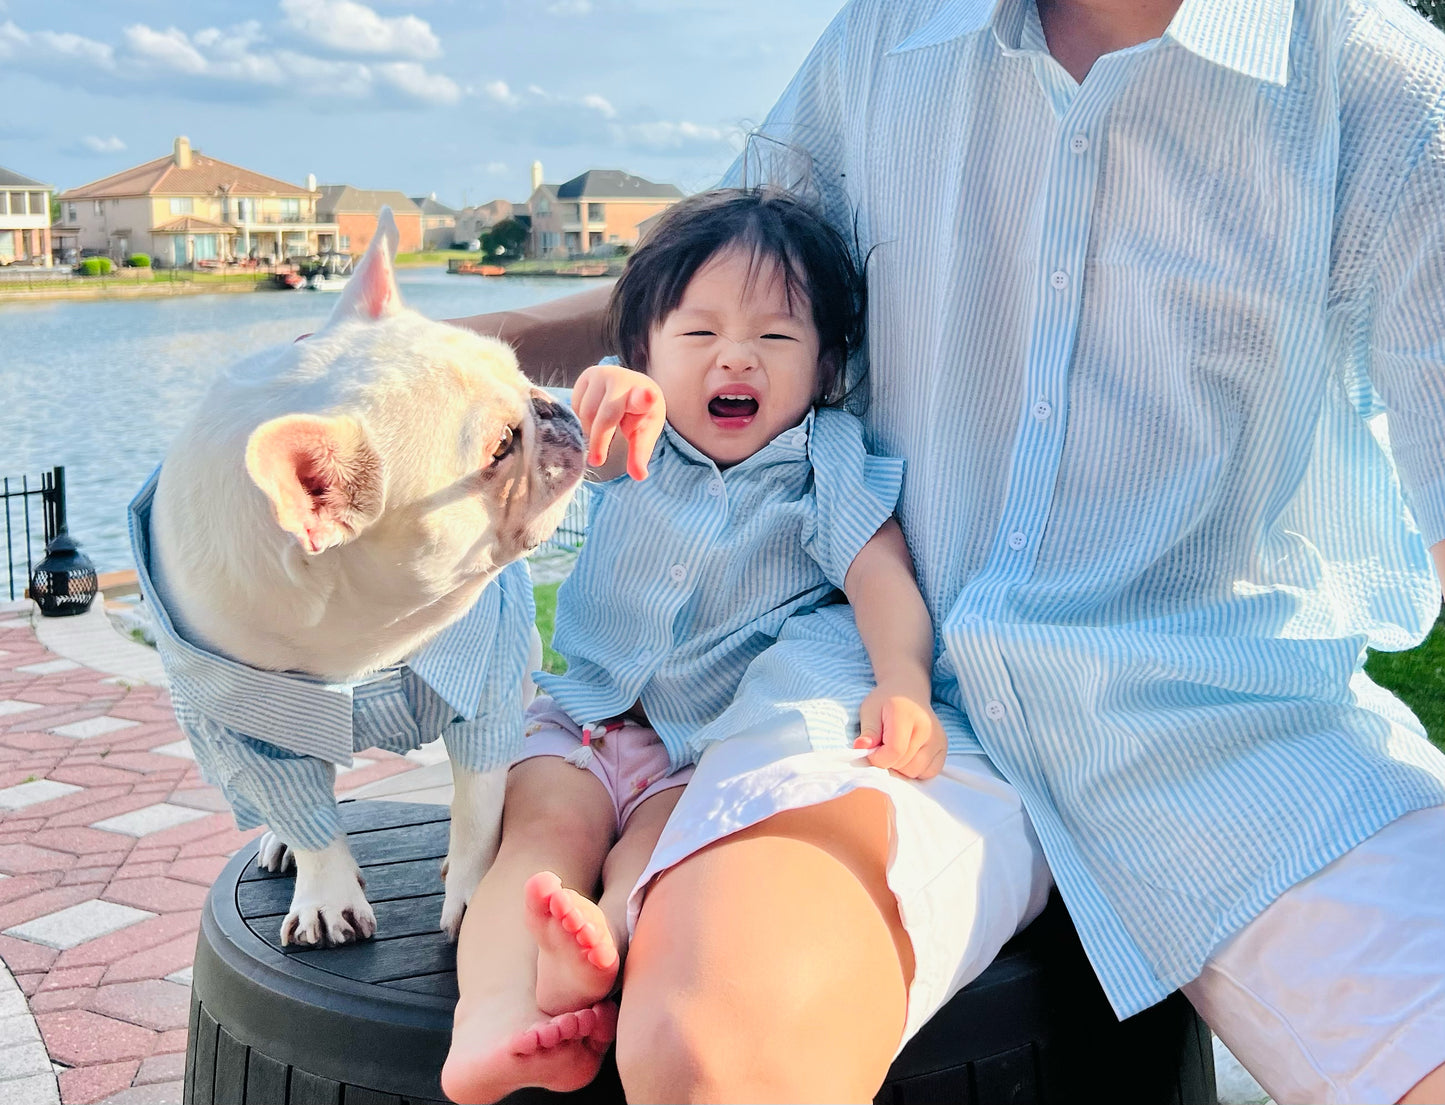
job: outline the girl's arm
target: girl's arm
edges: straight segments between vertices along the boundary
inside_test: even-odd
[[[864,702],[860,712],[861,734],[854,747],[873,749],[868,761],[909,777],[927,779],[940,772],[947,752],[947,740],[930,704],[934,637],[931,619],[915,580],[913,564],[898,521],[890,518],[860,550],[846,574],[844,590],[854,610],[856,624],[874,670],[877,686]]]

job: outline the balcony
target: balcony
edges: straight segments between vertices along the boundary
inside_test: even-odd
[[[577,233],[590,232],[601,233],[606,231],[607,225],[605,218],[591,218],[584,223],[578,220],[564,221],[561,226],[561,230],[565,233]]]

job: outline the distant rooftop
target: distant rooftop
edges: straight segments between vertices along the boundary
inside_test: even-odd
[[[684,194],[674,185],[656,183],[628,173],[616,170],[589,170],[556,187],[556,196],[560,199],[593,198],[657,198],[680,199]]]
[[[419,212],[418,206],[401,192],[392,190],[365,190],[343,185],[322,185],[319,190],[321,194],[317,202],[317,213],[324,216],[339,213],[379,213],[381,206],[390,206],[395,214],[415,214]]]
[[[49,189],[50,186],[7,169],[0,167],[0,187],[16,187]]]
[[[59,199],[84,199],[154,195],[212,195],[222,191],[235,195],[265,195],[304,196],[310,194],[306,187],[274,178],[204,155],[179,139],[177,152],[122,171],[61,193]]]
[[[437,200],[434,193],[420,197],[410,197],[411,201],[421,210],[424,215],[449,216],[455,216],[458,212]]]

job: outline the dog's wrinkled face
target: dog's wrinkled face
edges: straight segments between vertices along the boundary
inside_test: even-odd
[[[574,414],[525,380],[508,345],[400,308],[387,252],[376,248],[367,254],[328,327],[295,347],[293,365],[248,380],[245,364],[230,375],[240,392],[285,389],[291,413],[268,419],[251,432],[246,448],[246,469],[270,502],[278,525],[296,539],[290,554],[301,572],[309,560],[326,556],[352,581],[374,581],[402,605],[425,605],[495,571],[534,548],[553,532],[583,471],[583,440]]]

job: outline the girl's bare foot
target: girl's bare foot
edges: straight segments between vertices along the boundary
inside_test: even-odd
[[[523,1087],[539,1087],[558,1092],[570,1092],[584,1087],[596,1077],[604,1055],[616,1037],[617,1005],[609,1001],[535,1021],[495,1045],[495,1034],[486,1031],[494,1022],[480,1012],[472,1018],[459,1006],[454,1026],[452,1046],[440,1078],[445,1092],[452,1101],[466,1103],[492,1103]]]
[[[526,923],[538,946],[536,1002],[541,1011],[554,1014],[586,1007],[609,996],[619,975],[620,953],[600,906],[581,895],[564,887],[556,874],[545,870],[531,877],[524,886]]]

